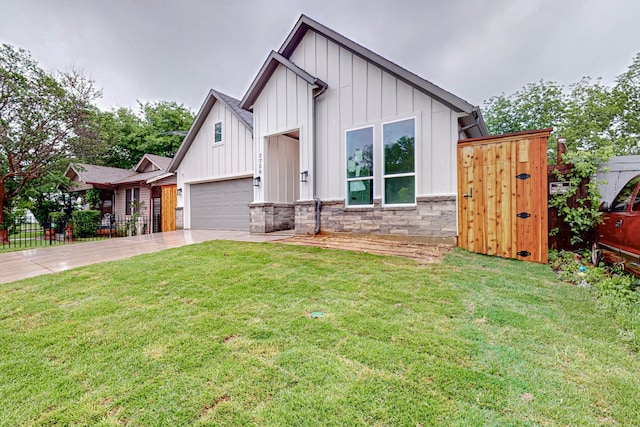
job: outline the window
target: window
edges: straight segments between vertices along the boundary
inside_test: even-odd
[[[631,201],[632,196],[634,191],[636,187],[640,181],[640,176],[637,176],[626,184],[625,186],[619,193],[614,200],[611,206],[611,211],[617,212],[621,212],[626,211]],[[634,211],[635,209],[635,200],[634,202]]]
[[[415,203],[415,119],[411,119],[389,123],[383,125],[384,163],[384,204],[411,204]]]
[[[347,205],[373,205],[373,127],[367,127],[346,132],[347,184]]]
[[[222,141],[222,122],[216,122],[214,126],[214,143],[221,143]]]
[[[138,213],[139,209],[140,201],[139,188],[135,188],[131,189],[125,189],[125,214],[130,215],[133,213]]]

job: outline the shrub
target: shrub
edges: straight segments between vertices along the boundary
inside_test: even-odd
[[[84,237],[91,237],[97,235],[97,230],[100,220],[100,211],[94,210],[86,210],[82,211],[74,211],[72,215],[72,220],[74,224],[74,236],[79,238]]]
[[[62,212],[52,212],[49,216],[51,223],[51,227],[56,229],[56,232],[61,233],[63,232],[65,220],[66,220],[66,213]]]
[[[599,167],[606,163],[613,154],[612,147],[605,147],[592,150],[578,151],[565,154],[564,158],[565,162],[575,165],[570,173],[561,179],[568,180],[571,184],[567,192],[554,194],[550,197],[548,205],[551,208],[556,208],[560,217],[569,225],[571,232],[570,241],[572,245],[579,245],[583,247],[588,247],[588,241],[593,229],[600,221],[601,213],[599,209],[601,196],[598,187],[601,183],[593,179]],[[588,180],[586,197],[575,199],[575,204],[568,202],[576,193],[583,179]],[[557,234],[558,228],[550,230],[551,235]],[[555,169],[554,173],[560,178],[559,172]]]

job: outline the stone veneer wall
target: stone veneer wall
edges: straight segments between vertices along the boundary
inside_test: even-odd
[[[417,198],[416,206],[398,207],[382,207],[380,199],[375,199],[373,207],[353,208],[345,208],[344,201],[323,201],[321,209],[321,232],[332,233],[362,233],[395,236],[410,236],[448,238],[455,238],[457,234],[457,225],[456,196],[429,196]],[[315,201],[305,201],[295,203],[295,216],[296,234],[312,234],[315,228]]]
[[[295,212],[293,204],[265,202],[259,203],[250,203],[250,233],[266,233],[284,230],[289,230],[294,228],[294,222]]]

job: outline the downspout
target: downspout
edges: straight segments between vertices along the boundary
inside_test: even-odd
[[[316,141],[317,137],[316,112],[316,99],[327,90],[327,84],[316,78],[316,84],[320,86],[320,89],[313,95],[312,110],[312,125],[313,145],[312,149],[313,155],[313,160],[312,164],[313,170],[313,198],[315,202],[316,222],[316,226],[314,230],[314,235],[316,235],[320,232],[321,224],[321,200],[317,195],[317,145]]]

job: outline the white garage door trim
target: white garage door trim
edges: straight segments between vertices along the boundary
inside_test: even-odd
[[[248,205],[253,201],[253,191],[252,178],[237,179],[195,184],[190,184],[190,228],[195,229],[245,230],[249,230],[250,220],[250,211]]]

